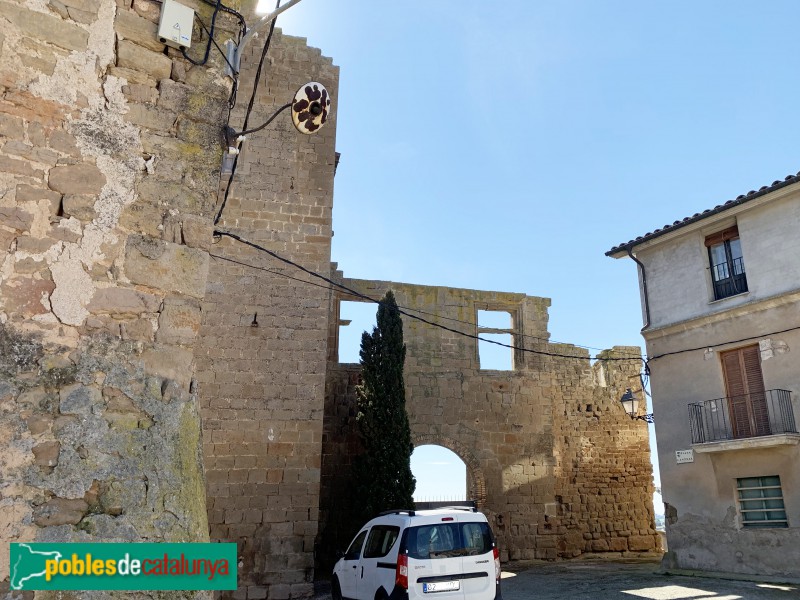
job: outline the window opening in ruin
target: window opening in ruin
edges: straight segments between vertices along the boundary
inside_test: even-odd
[[[362,334],[366,331],[371,333],[376,324],[377,304],[366,302],[340,301],[338,352],[338,363],[360,363],[360,350]]]
[[[511,314],[506,311],[484,310],[477,310],[477,333],[481,339],[478,343],[478,357],[480,369],[485,370],[513,370],[514,366],[513,349],[490,342],[493,341],[510,346],[514,345],[513,326]]]
[[[422,502],[461,502],[467,500],[474,500],[474,498],[468,498],[466,465],[457,454],[446,448],[438,445],[427,444],[415,447],[411,457],[411,467],[412,473],[416,479],[416,488],[413,496],[415,503]]]

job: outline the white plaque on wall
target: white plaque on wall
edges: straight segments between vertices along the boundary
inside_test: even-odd
[[[689,463],[693,463],[694,458],[693,457],[693,449],[687,450],[678,450],[675,452],[676,456],[676,464]]]

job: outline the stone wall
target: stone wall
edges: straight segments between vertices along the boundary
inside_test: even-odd
[[[225,237],[213,246],[197,361],[204,428],[204,449],[208,486],[208,511],[212,540],[238,542],[240,551],[240,592],[250,598],[287,599],[311,594],[313,577],[313,543],[317,532],[329,290],[306,283],[310,277],[264,253]],[[234,232],[313,271],[326,274],[330,268],[332,194],[335,158],[335,115],[317,135],[299,135],[287,112],[266,129],[249,137],[241,154],[234,183],[218,228]],[[275,30],[249,126],[261,125],[276,109],[292,99],[298,87],[309,81],[320,81],[336,100],[339,69],[300,38],[285,36]],[[240,105],[232,116],[231,125],[240,129],[262,45],[253,43],[244,59]]]
[[[588,552],[647,552],[658,548],[652,503],[653,484],[646,425],[625,415],[619,400],[626,387],[637,387],[641,361],[599,361],[591,366],[586,349],[547,342],[548,299],[509,293],[422,286],[401,283],[348,279],[336,274],[346,287],[373,298],[380,298],[392,288],[399,304],[427,319],[472,335],[480,332],[475,324],[478,310],[505,311],[511,315],[514,344],[536,352],[514,351],[514,368],[510,372],[480,369],[477,341],[403,316],[407,355],[405,373],[408,411],[414,445],[436,444],[453,450],[466,463],[470,497],[489,518],[499,541],[502,560],[570,558]],[[344,549],[361,524],[347,521],[349,472],[352,456],[360,449],[354,433],[355,391],[359,375],[359,365],[339,365],[336,352],[339,322],[339,301],[357,299],[342,292],[332,297],[330,343],[322,466],[321,531],[317,564],[326,569],[335,550]],[[604,357],[639,356],[639,348],[618,347],[604,353]]]
[[[211,225],[221,157],[220,132],[226,118],[230,81],[222,76],[222,57],[216,52],[206,66],[194,66],[155,39],[161,4],[144,0],[72,0],[36,2],[0,1],[0,590],[8,590],[8,543],[24,541],[208,541],[199,412],[193,384],[192,361],[208,267]],[[217,39],[221,42],[239,27],[235,20],[223,14],[217,19]],[[188,2],[207,23],[212,9],[205,4]],[[204,45],[197,39],[190,55],[197,56]]]

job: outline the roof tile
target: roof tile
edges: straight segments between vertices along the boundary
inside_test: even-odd
[[[696,213],[690,217],[686,217],[681,220],[674,221],[672,225],[668,225],[625,242],[611,248],[605,255],[610,256],[618,252],[631,248],[639,243],[659,236],[716,213],[721,212],[736,205],[745,203],[779,189],[800,181],[800,172],[794,175],[788,175],[782,180],[775,180],[770,186],[763,186],[757,191],[751,190],[746,194],[737,196],[735,200],[729,200],[722,204],[718,204],[712,209],[707,209],[700,213]]]

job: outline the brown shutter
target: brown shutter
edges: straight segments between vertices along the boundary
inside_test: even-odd
[[[757,436],[770,434],[769,419],[762,371],[760,365],[760,352],[758,346],[751,346],[741,350],[742,354],[746,385],[747,385],[753,429],[753,435]]]
[[[760,354],[758,346],[754,345],[720,354],[722,363],[734,437],[739,438],[770,434],[769,418],[762,371],[760,365]]]
[[[730,417],[734,438],[751,437],[750,421],[747,409],[747,393],[740,351],[725,352],[721,355],[725,380],[726,390],[730,407]]]
[[[723,243],[724,241],[734,239],[739,237],[738,226],[734,225],[734,226],[706,237],[705,242],[705,246],[708,247]]]

